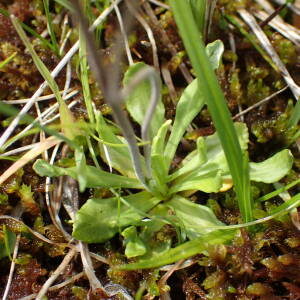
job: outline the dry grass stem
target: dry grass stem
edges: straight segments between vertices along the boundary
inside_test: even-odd
[[[43,142],[37,143],[37,146],[29,151],[18,160],[3,173],[0,177],[0,185],[18,170],[28,163],[28,162],[37,157],[46,150],[51,148],[61,142],[62,141],[55,137],[49,137]]]
[[[2,297],[2,300],[6,300],[9,295],[9,291],[11,286],[12,281],[15,267],[16,263],[16,259],[18,254],[19,246],[21,236],[19,233],[16,238],[16,240],[13,253],[12,261],[10,267],[9,275],[7,281],[7,282],[4,293]]]
[[[163,44],[167,46],[172,56],[176,56],[177,52],[177,51],[176,47],[172,44],[166,32],[161,26],[156,16],[148,2],[145,2],[143,5],[144,8],[151,21],[155,26],[155,28],[159,33],[162,40]],[[190,83],[194,80],[184,62],[182,62],[179,66],[180,71],[181,69],[182,74],[188,83]]]
[[[239,113],[235,115],[232,119],[235,120],[240,117],[244,115],[255,108],[260,106],[269,101],[284,91],[289,87],[287,86],[281,89],[269,96],[265,98],[251,106]]]
[[[239,9],[238,12],[243,19],[248,25],[252,30],[262,46],[272,59],[275,64],[280,71],[284,79],[294,95],[297,101],[300,95],[300,89],[299,87],[294,81],[290,75],[287,69],[280,59],[280,58],[274,49],[269,40],[262,29],[259,26],[255,19],[249,12],[244,9]]]
[[[133,15],[138,21],[142,26],[146,32],[148,36],[152,48],[153,60],[153,64],[157,71],[158,70],[159,71],[160,70],[158,56],[157,51],[157,47],[153,32],[150,26],[149,25],[138,10],[138,9],[136,6],[136,1],[129,0],[125,0],[126,3],[129,9]]]
[[[51,275],[44,284],[41,289],[37,295],[35,299],[38,300],[42,300],[46,294],[49,288],[52,284],[57,278],[66,268],[67,266],[76,254],[76,249],[70,249],[70,250],[64,258],[60,265],[58,267]]]

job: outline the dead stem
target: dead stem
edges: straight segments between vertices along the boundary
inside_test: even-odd
[[[16,240],[14,248],[13,255],[10,268],[9,275],[7,281],[7,282],[4,293],[2,299],[2,300],[6,300],[10,289],[13,277],[16,261],[17,256],[19,247],[19,245],[21,234],[18,234],[16,238]]]
[[[143,6],[147,14],[150,18],[151,22],[155,25],[155,29],[157,30],[160,35],[160,37],[162,40],[163,44],[167,46],[172,56],[175,56],[177,53],[176,47],[172,44],[167,34],[163,28],[161,27],[157,18],[148,2],[144,2]],[[184,62],[182,62],[179,66],[180,71],[181,69],[182,74],[188,83],[191,83],[193,81],[193,77],[191,75]]]
[[[159,62],[157,52],[157,48],[155,39],[151,28],[139,11],[135,1],[129,0],[125,0],[126,3],[129,9],[133,15],[139,22],[143,27],[145,30],[147,34],[152,48],[153,60],[153,64],[157,71],[158,70],[159,71],[160,70],[159,66]]]
[[[252,30],[257,38],[260,42],[262,46],[272,59],[275,64],[279,70],[280,70],[281,74],[294,95],[297,101],[300,95],[300,89],[298,85],[293,80],[285,66],[280,59],[280,58],[274,49],[269,40],[263,31],[259,26],[255,19],[249,12],[244,9],[239,9],[238,12],[243,19],[248,25]]]
[[[235,120],[241,116],[245,115],[247,113],[255,108],[260,106],[265,103],[269,101],[284,91],[289,87],[287,86],[285,86],[285,87],[281,89],[269,96],[265,98],[251,106],[246,109],[235,115],[232,119]]]
[[[112,0],[112,2],[114,6],[115,11],[117,16],[120,27],[121,34],[123,38],[124,42],[125,48],[126,53],[129,64],[130,65],[134,64],[133,63],[133,60],[130,49],[128,40],[124,26],[124,24],[123,19],[117,4],[116,4],[115,0]]]
[[[71,249],[70,250],[56,270],[54,271],[44,284],[39,292],[36,297],[36,300],[42,300],[43,298],[46,294],[49,288],[52,284],[57,278],[65,269],[70,262],[73,258],[77,252],[75,248]]]
[[[83,272],[81,272],[77,274],[72,276],[72,277],[67,280],[66,280],[63,282],[50,287],[49,287],[48,291],[54,291],[62,288],[72,283],[73,283],[85,275],[85,273]],[[35,299],[37,295],[37,293],[35,293],[30,295],[29,295],[25,297],[18,299],[21,300],[28,300]]]

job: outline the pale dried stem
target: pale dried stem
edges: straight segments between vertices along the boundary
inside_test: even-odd
[[[123,38],[124,42],[125,48],[126,53],[129,64],[130,65],[134,64],[133,63],[133,59],[131,53],[127,36],[124,25],[123,19],[118,6],[115,1],[116,0],[112,0],[112,2],[114,6],[115,11],[117,16],[120,27],[121,34]]]
[[[172,44],[167,34],[163,28],[162,29],[157,18],[148,2],[144,2],[143,6],[152,23],[155,25],[156,29],[159,33],[162,40],[162,43],[167,46],[172,56],[176,56],[177,52],[177,51],[176,47]],[[184,62],[182,62],[179,66],[179,68],[187,82],[187,83],[191,83],[193,81],[193,77],[191,75]]]
[[[0,102],[7,104],[25,104],[31,99],[29,98],[24,98],[26,99],[10,100],[0,100]],[[65,100],[67,100],[71,98],[78,93],[78,90],[74,89],[70,89],[67,91],[69,94],[68,93],[64,99]],[[36,101],[44,101],[56,98],[54,94],[50,94],[48,95],[42,96],[37,98]],[[63,91],[60,91],[60,94],[62,94],[64,93],[64,89]]]
[[[126,3],[129,9],[133,15],[138,21],[142,26],[146,32],[148,36],[152,48],[153,60],[153,64],[157,71],[158,70],[159,71],[160,70],[158,57],[157,52],[157,47],[155,39],[151,28],[149,25],[140,13],[137,8],[135,4],[135,3],[130,2],[133,0],[125,0]]]
[[[289,87],[287,86],[283,88],[269,96],[265,98],[251,106],[237,114],[232,118],[234,120],[244,115],[255,108],[260,106],[266,103],[284,91]]]
[[[274,49],[272,45],[262,29],[260,27],[253,16],[246,10],[244,9],[239,9],[238,12],[243,19],[248,25],[250,27],[262,46],[272,59],[275,64],[279,70],[284,79],[294,95],[297,101],[300,95],[300,90],[299,86],[295,83],[284,64],[282,62],[280,58]]]
[[[70,279],[66,280],[63,282],[50,287],[49,287],[48,291],[54,291],[62,288],[72,283],[73,283],[83,277],[86,274],[83,272],[81,272],[77,274],[72,276]],[[37,295],[37,293],[35,293],[30,295],[19,299],[20,300],[28,300],[35,299],[35,298]]]
[[[39,292],[36,297],[36,300],[42,300],[43,298],[46,294],[49,288],[52,284],[65,269],[73,258],[77,252],[76,249],[70,249],[70,250],[56,270],[54,271],[44,284]]]
[[[164,8],[168,10],[170,9],[170,6],[163,3],[159,1],[155,0],[147,0],[150,2],[160,7]]]
[[[166,64],[163,64],[161,68],[161,73],[165,83],[167,85],[169,92],[171,98],[174,105],[176,105],[177,101],[177,95],[176,90],[174,84],[172,80],[172,77],[170,72]]]
[[[62,141],[54,137],[49,137],[43,142],[38,143],[36,147],[32,149],[25,154],[18,160],[5,171],[0,177],[0,184],[1,184],[6,180],[13,174],[18,170],[28,163],[30,161],[38,156],[46,150],[60,143]]]
[[[16,240],[14,248],[12,260],[11,264],[8,278],[4,293],[2,299],[2,300],[6,300],[9,294],[8,295],[11,285],[15,268],[17,255],[18,255],[19,244],[21,236],[19,233],[16,238]]]

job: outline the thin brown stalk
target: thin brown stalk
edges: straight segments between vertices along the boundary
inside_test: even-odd
[[[173,57],[174,56],[175,56],[178,52],[176,48],[171,42],[167,34],[164,29],[160,26],[159,22],[156,16],[148,2],[147,1],[142,5],[145,10],[151,21],[155,26],[155,28],[159,34],[163,44],[166,45]],[[194,80],[190,73],[184,62],[182,62],[179,66],[179,68],[182,74],[188,83],[190,83]]]

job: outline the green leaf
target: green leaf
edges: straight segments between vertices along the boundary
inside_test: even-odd
[[[73,229],[73,235],[75,238],[88,243],[92,243],[105,242],[114,236],[119,230],[119,228],[131,225],[143,218],[145,216],[140,212],[146,212],[160,202],[160,200],[154,197],[149,192],[142,192],[124,197],[129,206],[127,206],[123,203],[121,203],[119,211],[118,204],[118,197],[102,199],[89,199],[80,209],[77,213],[76,216]]]
[[[80,192],[83,192],[85,189],[87,185],[87,180],[86,175],[88,171],[87,169],[86,160],[84,153],[83,146],[79,147],[81,148],[76,148],[75,151],[75,160],[77,171],[77,179],[79,184]]]
[[[220,40],[215,40],[214,42],[207,44],[206,48],[205,49],[213,70],[217,70],[220,64],[221,60],[224,50],[224,45],[222,41]]]
[[[267,183],[271,183],[279,181],[283,177],[289,172],[292,167],[293,163],[293,157],[290,150],[286,149],[277,153],[268,159],[264,161],[259,163],[255,163],[251,162],[250,165],[250,177],[252,181],[262,182]]]
[[[125,239],[124,242],[126,246],[125,251],[125,255],[129,258],[140,256],[145,254],[146,252],[146,247],[142,240],[139,237],[135,226],[131,226],[127,228],[122,232],[122,237],[123,235]]]
[[[128,188],[143,189],[142,185],[137,179],[129,178],[100,170],[97,168],[92,166],[86,165],[85,170],[86,168],[86,187],[91,188]],[[38,175],[43,176],[55,177],[67,175],[77,180],[79,179],[79,175],[77,169],[77,167],[63,168],[56,166],[54,166],[43,160],[39,159],[34,163],[33,168]]]
[[[108,126],[100,112],[97,112],[96,117],[97,127],[97,131],[101,139],[106,142],[117,145],[124,145],[123,147],[119,147],[106,145],[100,145],[101,157],[109,166],[109,162],[112,168],[113,168],[122,174],[128,177],[132,178],[136,178],[136,177],[128,147],[124,140],[118,137],[115,134],[110,126]],[[110,161],[108,161],[104,148],[105,146],[110,159]],[[144,165],[144,160],[142,156],[140,157],[143,167]]]
[[[180,260],[185,259],[197,254],[204,253],[208,249],[210,245],[222,244],[232,239],[235,232],[235,230],[220,230],[211,232],[193,240],[171,249],[165,252],[160,255],[156,255],[150,258],[140,260],[136,263],[121,265],[116,267],[117,269],[124,270],[131,270],[144,269],[155,268],[176,262]]]
[[[189,0],[196,23],[198,27],[200,33],[204,36],[205,32],[205,18],[206,10],[207,4],[206,6],[206,1],[200,0]]]
[[[160,191],[164,193],[167,191],[167,187],[165,183],[167,180],[167,173],[168,171],[165,162],[164,152],[165,146],[165,140],[168,129],[171,123],[171,120],[168,120],[162,125],[157,134],[154,138],[152,143],[151,152],[151,166],[152,176],[155,180],[158,186]]]
[[[167,169],[169,169],[170,164],[173,159],[179,143],[188,126],[189,126],[192,121],[201,110],[205,103],[205,97],[203,93],[202,84],[199,80],[195,79],[193,82],[188,85],[181,96],[176,108],[176,112],[175,119],[171,133],[164,153],[166,161]]]
[[[176,215],[180,220],[184,226],[185,232],[186,230],[187,235],[191,240],[208,233],[213,230],[208,227],[225,225],[217,219],[213,212],[209,207],[202,205],[194,203],[191,201],[176,194],[170,201],[166,202],[166,205],[174,210]]]
[[[151,95],[151,86],[149,80],[144,80],[135,88],[126,100],[125,104],[127,109],[131,116],[136,122],[142,126],[148,108]],[[150,137],[153,138],[156,134],[162,124],[164,120],[165,108],[160,98],[156,107],[150,126]],[[125,73],[123,82],[124,86],[128,85],[134,77],[136,73],[147,66],[145,63],[139,62],[138,63],[131,65]]]
[[[221,142],[217,133],[204,138],[204,144],[201,138],[197,140],[197,150],[191,152],[181,163],[182,167],[175,172],[169,176],[168,181],[169,182],[192,171],[196,169],[197,174],[199,168],[207,168],[207,165],[213,164],[209,167],[210,171],[217,170],[221,170],[223,175],[229,174],[229,169],[226,160],[225,154],[223,150]],[[235,130],[238,137],[239,142],[240,146],[243,151],[247,150],[248,147],[249,137],[247,126],[243,123],[236,122],[238,123],[234,123]],[[204,160],[207,163],[203,164]]]
[[[180,177],[172,183],[171,189],[169,190],[169,194],[172,194],[187,190],[195,190],[202,191],[208,193],[215,193],[219,191],[222,185],[222,181],[221,172],[218,165],[212,163],[205,166],[206,167],[201,167],[190,173],[184,176]]]
[[[0,260],[3,258],[8,256],[12,261],[11,254],[15,246],[16,238],[16,234],[6,229],[6,227],[4,224],[3,229],[4,237],[4,241],[2,242],[0,242]]]

